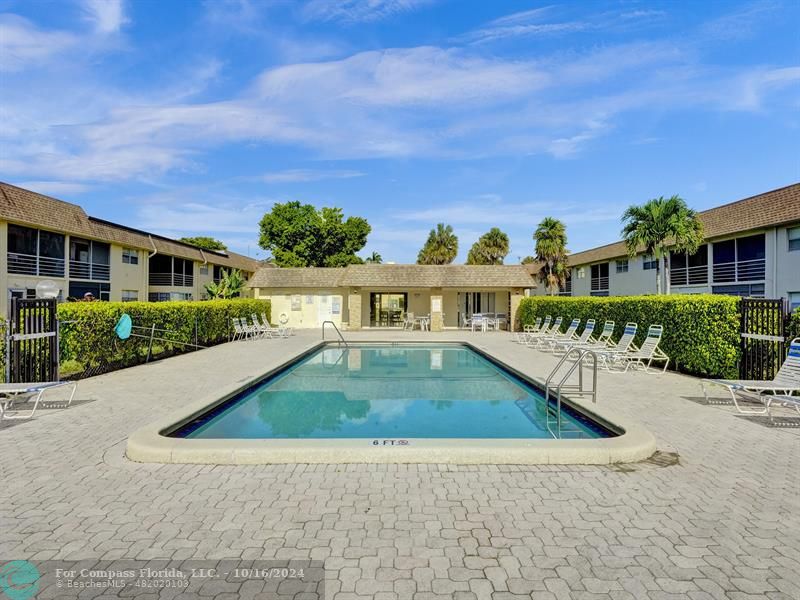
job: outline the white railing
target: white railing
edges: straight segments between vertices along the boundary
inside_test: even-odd
[[[186,275],[174,273],[153,273],[151,272],[149,276],[149,285],[154,286],[168,286],[189,287],[193,287],[193,275]]]
[[[18,274],[45,276],[60,277],[64,277],[65,260],[35,255],[8,252],[8,272]]]
[[[609,288],[609,277],[601,277],[597,278],[592,278],[591,283],[591,291],[607,291]]]
[[[699,265],[686,268],[673,268],[670,272],[670,281],[671,285],[687,285],[708,284],[708,265]]]
[[[729,262],[727,263],[715,263],[713,266],[713,280],[715,283],[726,282],[760,281],[765,279],[765,271],[766,263],[765,259],[756,259],[754,260]]]
[[[71,260],[69,263],[69,275],[71,279],[80,279],[106,281],[110,280],[110,266],[106,264],[93,263]]]

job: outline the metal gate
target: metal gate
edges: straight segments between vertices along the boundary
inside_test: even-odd
[[[741,327],[741,344],[740,379],[768,380],[773,379],[786,357],[786,327],[787,313],[783,299],[769,299],[743,298],[740,305]]]
[[[58,381],[59,375],[58,329],[56,311],[56,299],[32,299],[12,298],[11,303],[11,311],[7,333],[7,346],[8,352],[6,380],[12,383]]]

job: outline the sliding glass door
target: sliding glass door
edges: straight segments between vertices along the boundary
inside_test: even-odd
[[[370,294],[370,327],[401,327],[403,322],[407,307],[407,293],[394,293],[374,292]]]

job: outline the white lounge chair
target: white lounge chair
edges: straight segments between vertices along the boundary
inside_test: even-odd
[[[557,329],[553,334],[542,337],[539,342],[540,347],[544,349],[552,349],[557,343],[576,340],[576,332],[580,324],[580,319],[576,318],[571,321],[571,322],[566,331],[562,333]]]
[[[33,417],[45,391],[64,386],[72,386],[72,390],[65,407],[70,406],[74,398],[77,388],[77,381],[60,381],[58,382],[23,383],[8,383],[0,384],[0,416],[0,420],[28,419]],[[18,409],[13,406],[15,401],[21,396],[28,396],[36,394],[32,409]]]
[[[800,414],[800,397],[787,395],[760,395],[761,400],[766,400],[767,413],[771,415],[771,409],[773,405],[777,404],[794,408]]]
[[[271,325],[265,313],[262,313],[260,318],[255,314],[251,315],[254,323],[260,330],[262,337],[271,337],[288,338],[290,334],[287,328],[279,327],[275,327]]]
[[[280,337],[288,337],[295,334],[294,328],[289,326],[283,325],[274,326],[270,323],[269,319],[265,313],[261,313],[261,319],[264,325],[272,330],[276,331]]]
[[[730,394],[735,407],[741,414],[764,414],[769,412],[769,405],[773,400],[768,397],[761,400],[765,403],[764,409],[745,409],[740,406],[736,395],[736,391],[749,392],[759,397],[771,394],[790,396],[791,392],[800,391],[800,338],[796,338],[791,341],[788,356],[773,380],[740,380],[702,379],[701,384],[707,404],[708,398],[707,384],[715,384],[727,388]]]
[[[575,346],[582,346],[588,343],[589,340],[594,333],[595,325],[595,319],[588,319],[582,332],[581,335],[573,339],[565,340],[558,340],[553,343],[551,347],[554,353],[563,353]]]
[[[242,325],[240,319],[237,317],[232,317],[231,319],[234,329],[234,333],[232,341],[237,341],[242,339],[246,339],[247,335],[248,335],[245,329]]]
[[[613,335],[615,327],[615,322],[607,320],[604,324],[603,328],[597,338],[591,337],[584,343],[574,342],[569,347],[577,347],[594,350],[606,350],[611,344],[611,339]],[[598,329],[595,328],[595,334]]]
[[[624,369],[620,370],[625,373],[632,366],[641,366],[645,372],[650,372],[649,370],[653,362],[663,362],[664,366],[661,372],[665,372],[668,366],[670,359],[659,347],[660,342],[663,334],[663,325],[650,325],[647,336],[639,349],[634,346],[629,352],[616,354],[614,361],[618,364],[624,364]]]
[[[548,317],[546,318],[541,329],[537,332],[529,334],[526,343],[527,347],[534,347],[538,345],[541,340],[548,336],[552,336],[556,332],[560,330],[561,323],[563,322],[563,317],[558,316],[555,320],[554,319],[548,328],[547,323]]]
[[[619,355],[627,353],[633,345],[634,340],[637,333],[638,327],[638,323],[628,322],[625,327],[622,335],[616,344],[609,344],[609,347],[599,350],[595,350],[599,365],[609,370],[612,364]]]
[[[542,322],[542,317],[536,317],[534,325],[524,325],[522,331],[515,332],[515,341],[518,343],[525,343],[526,337],[528,333],[533,333],[539,330],[541,326]]]

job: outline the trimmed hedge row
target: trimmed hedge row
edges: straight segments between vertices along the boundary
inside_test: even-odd
[[[126,340],[119,340],[113,330],[122,313],[129,313],[134,326],[162,328],[170,333],[156,331],[156,337],[166,337],[172,340],[208,346],[228,341],[233,332],[231,318],[236,317],[249,317],[255,313],[265,313],[271,318],[270,302],[266,300],[244,299],[231,300],[151,302],[120,302],[66,303],[58,305],[58,317],[61,323],[60,336],[61,361],[76,361],[86,368],[98,365],[113,363],[122,366],[140,362],[146,354],[148,339],[132,336]],[[134,329],[134,333],[147,334],[146,330]],[[171,344],[159,343],[162,349],[168,348]],[[180,350],[182,346],[175,344],[176,349]]]
[[[665,330],[660,347],[671,357],[670,368],[697,375],[717,377],[736,377],[739,357],[739,298],[716,295],[667,295],[661,296],[577,297],[529,297],[522,300],[518,314],[519,326],[533,324],[536,318],[548,315],[564,317],[563,331],[573,318],[580,318],[583,324],[587,318],[594,318],[600,328],[605,320],[615,320],[615,339],[620,338],[626,322],[636,322],[639,326],[636,343],[642,343],[650,324],[662,324]]]
[[[793,311],[790,321],[789,328],[789,339],[792,339],[796,337],[800,337],[800,308],[798,308]]]

